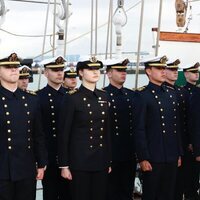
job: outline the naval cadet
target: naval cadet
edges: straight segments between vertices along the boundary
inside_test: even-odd
[[[100,77],[100,70],[103,66],[102,62],[97,60],[94,56],[91,59],[78,62],[77,67],[77,72],[82,83],[78,91],[70,92],[70,95],[66,95],[63,100],[60,120],[61,122],[59,126],[60,128],[58,137],[58,153],[59,165],[62,169],[61,175],[66,179],[71,180],[72,196],[72,200],[105,200],[107,192],[107,184],[108,174],[110,170],[111,154],[109,124],[108,118],[109,118],[108,108],[109,104],[105,91],[100,90],[96,88],[96,84]]]
[[[19,76],[19,71],[18,67],[20,63],[16,53],[12,53],[11,55],[0,60],[0,77],[1,81],[0,92],[0,199],[11,200],[34,200],[36,191],[36,179],[41,180],[44,175],[44,169],[47,162],[47,156],[45,147],[44,136],[41,125],[41,117],[38,98],[34,95],[21,90],[22,89],[17,88],[17,83]]]
[[[144,63],[145,67],[145,71],[149,79],[149,84],[140,91],[136,93],[133,110],[134,114],[133,116],[134,130],[136,154],[141,168],[143,172],[143,194],[142,199],[145,200],[174,200],[174,191],[176,180],[177,167],[180,165],[182,152],[178,120],[177,99],[173,91],[162,84],[165,80],[166,56],[162,57],[153,59]]]
[[[18,88],[19,88],[25,91],[27,91],[28,86],[29,82],[30,75],[31,69],[32,68],[27,67],[29,66],[23,65],[19,67],[19,73]]]
[[[190,114],[188,131],[189,135],[189,143],[187,152],[185,153],[186,165],[187,176],[187,180],[185,188],[185,195],[184,195],[186,199],[200,199],[198,192],[199,188],[199,169],[198,158],[196,161],[197,154],[194,154],[193,150],[192,141],[192,135],[197,135],[195,134],[196,130],[192,131],[194,127],[198,126],[196,119],[198,118],[196,115],[196,111],[198,110],[197,106],[199,89],[197,87],[197,83],[199,79],[199,66],[200,66],[199,62],[198,62],[193,65],[187,66],[183,68],[185,79],[186,77],[186,84],[184,87],[187,91],[187,98],[189,102],[189,106]],[[192,117],[194,116],[194,122],[192,118]],[[194,93],[196,93],[194,97],[193,96]],[[191,103],[191,99],[193,99],[192,101]]]
[[[55,199],[64,200],[69,199],[69,192],[68,185],[67,181],[60,176],[60,169],[58,168],[57,151],[57,132],[58,120],[60,109],[60,104],[64,95],[67,93],[64,87],[62,87],[64,72],[65,61],[63,57],[59,56],[54,58],[44,60],[40,63],[44,65],[44,74],[47,79],[47,86],[37,92],[40,100],[41,105],[42,117],[42,122],[44,129],[48,154],[48,160],[49,160],[48,164],[44,178],[42,182],[43,188],[43,199],[46,200],[57,200]]]
[[[77,83],[77,73],[76,68],[71,66],[72,67],[67,67],[64,71],[64,76],[63,87],[64,87],[68,90],[66,91],[74,90],[76,89]]]
[[[126,59],[123,61],[109,60],[105,63],[106,67],[107,74],[110,84],[104,88],[107,92],[110,105],[109,109],[110,117],[111,136],[112,152],[112,171],[109,175],[109,179],[108,200],[132,200],[136,167],[136,160],[134,148],[133,134],[133,123],[132,119],[133,113],[133,106],[134,91],[126,88],[123,86],[126,79],[127,71],[127,65],[129,61]]]
[[[178,103],[179,117],[181,140],[182,138],[182,144],[184,152],[184,156],[182,156],[182,161],[181,165],[178,169],[177,176],[175,191],[175,200],[182,200],[183,198],[184,191],[187,184],[187,173],[188,175],[187,166],[187,159],[185,159],[185,154],[187,153],[188,149],[189,141],[187,117],[188,117],[188,105],[187,92],[185,88],[183,87],[178,86],[174,83],[177,81],[178,77],[178,72],[180,61],[179,59],[176,60],[172,62],[167,62],[167,66],[165,71],[166,73],[166,80],[164,84],[165,84],[168,89],[173,89],[177,97]]]

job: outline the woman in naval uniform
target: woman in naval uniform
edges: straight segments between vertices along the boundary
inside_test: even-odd
[[[72,200],[102,200],[106,199],[106,194],[108,173],[111,171],[110,166],[110,138],[109,133],[108,110],[108,103],[106,94],[104,91],[96,89],[96,84],[100,77],[100,70],[103,66],[102,62],[98,61],[94,57],[83,62],[78,62],[77,69],[78,74],[82,83],[78,91],[72,92],[64,98],[60,115],[60,129],[58,137],[58,154],[59,166],[62,168],[61,173],[62,177],[71,180]]]

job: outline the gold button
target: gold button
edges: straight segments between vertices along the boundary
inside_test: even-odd
[[[161,104],[160,100],[158,103],[159,104]]]
[[[173,132],[176,133],[176,131]]]
[[[51,106],[51,109],[54,109],[54,106]]]
[[[155,93],[154,89],[153,91],[152,89],[152,93]]]
[[[117,114],[118,113],[114,113],[115,117]]]
[[[52,127],[52,130],[56,130],[56,128],[54,127]]]
[[[5,100],[5,97],[2,97],[2,100]]]
[[[101,134],[100,138],[102,139],[103,137]]]
[[[163,110],[161,107],[160,111],[162,112]]]
[[[91,116],[92,112],[92,111],[90,111],[89,113]]]
[[[104,120],[102,120],[102,123],[104,123]]]
[[[7,124],[10,124],[10,121],[7,121]]]
[[[93,128],[90,128],[90,131],[93,131]]]
[[[4,107],[7,108],[7,104],[5,104]]]
[[[26,107],[29,105],[26,103],[23,105]]]
[[[130,108],[131,108],[130,104],[129,107]]]
[[[28,138],[28,142],[29,141],[32,139]]]
[[[28,111],[27,114],[28,115],[31,113]]]
[[[52,120],[52,123],[55,123],[55,120]]]
[[[93,123],[93,120],[90,120],[90,123]]]
[[[28,124],[30,124],[30,120],[28,120]]]
[[[25,96],[22,96],[22,99],[25,99]]]
[[[103,128],[101,128],[101,131],[103,131]]]
[[[170,95],[170,99],[171,98],[174,96]]]
[[[131,99],[127,99],[128,103],[130,100]]]
[[[155,97],[156,98],[158,98],[157,94]]]
[[[93,148],[92,144],[91,146],[90,144],[90,148]]]
[[[31,148],[29,144],[28,149],[30,149]]]
[[[56,137],[56,134],[53,134],[53,137]]]
[[[114,102],[114,99],[112,99],[112,102]]]
[[[162,126],[165,126],[165,123],[162,123]]]
[[[118,129],[118,126],[117,126],[114,128]]]
[[[163,130],[163,133],[165,133],[165,130]]]
[[[6,111],[6,115],[9,115],[11,113],[7,112]]]
[[[116,106],[113,106],[114,109],[116,109]]]
[[[102,112],[102,115],[106,114],[104,113],[106,112]]]
[[[101,107],[103,107],[103,104],[100,104]]]
[[[90,107],[90,104],[87,104],[88,107]]]
[[[172,103],[175,104],[175,102]]]
[[[130,117],[132,114],[133,113],[129,113]]]
[[[29,128],[28,130],[29,134],[31,131]]]
[[[11,133],[11,130],[9,129],[6,131],[9,133]]]
[[[164,116],[161,116],[162,119],[164,119]]]
[[[90,135],[90,139],[93,139],[92,135],[91,137]]]
[[[173,110],[176,111],[176,109]]]
[[[8,141],[11,141],[11,138],[8,138]]]
[[[7,148],[11,150],[13,148],[11,146],[7,146],[9,147]]]
[[[56,115],[54,114],[56,113],[51,113],[52,116]]]
[[[51,96],[50,92],[48,95],[49,96]]]
[[[109,95],[113,96],[113,93],[112,93]]]
[[[51,99],[48,101],[53,102],[53,100]]]
[[[117,119],[115,119],[115,122],[117,122]]]
[[[86,101],[86,98],[83,98],[84,101]]]
[[[100,144],[100,147],[104,146],[102,145],[104,144]]]
[[[117,137],[119,134],[120,133],[116,133]]]

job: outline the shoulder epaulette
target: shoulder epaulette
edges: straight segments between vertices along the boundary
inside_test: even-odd
[[[26,92],[33,95],[37,95],[37,93],[33,91],[29,90],[26,90]]]
[[[68,91],[68,94],[73,95],[71,94],[75,94],[78,90],[79,89],[76,89]]]
[[[146,87],[147,86],[143,86],[136,89],[138,91],[143,91]]]

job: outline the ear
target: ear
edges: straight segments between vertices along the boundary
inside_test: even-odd
[[[112,71],[110,69],[107,73],[108,78],[112,78]]]
[[[48,70],[46,69],[45,68],[44,73],[45,77],[48,78]]]
[[[151,68],[147,68],[146,71],[147,75],[150,76],[151,74]]]

